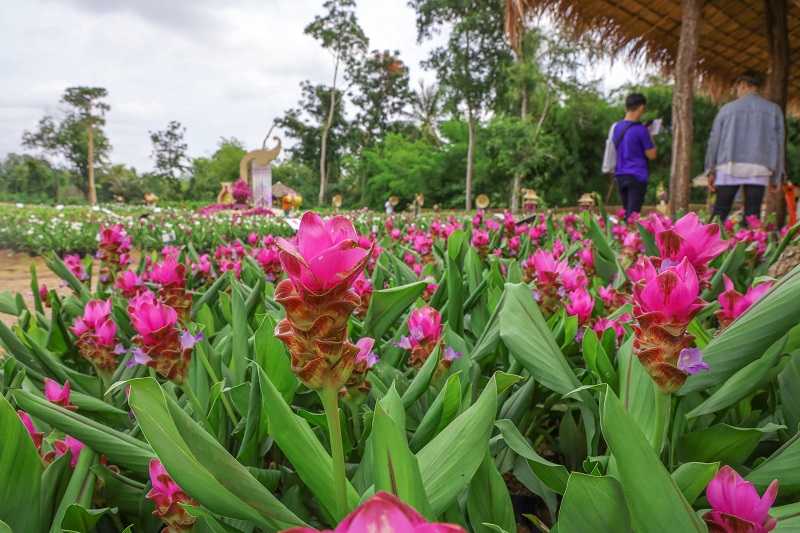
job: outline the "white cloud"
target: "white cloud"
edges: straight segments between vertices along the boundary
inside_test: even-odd
[[[44,113],[58,113],[60,97],[67,87],[79,85],[106,87],[111,108],[105,129],[113,145],[112,162],[132,165],[141,171],[151,169],[149,131],[162,130],[171,119],[181,122],[187,129],[186,137],[192,157],[213,153],[221,137],[237,137],[252,149],[260,145],[273,120],[298,103],[301,80],[328,84],[334,70],[330,55],[302,31],[317,13],[322,13],[322,0],[39,0],[0,0],[0,73],[0,155],[21,150],[21,133],[34,128]],[[434,73],[422,71],[420,64],[431,48],[446,37],[419,45],[416,41],[415,15],[405,0],[360,0],[357,13],[373,49],[399,50],[411,73],[413,87],[418,79],[435,80]]]

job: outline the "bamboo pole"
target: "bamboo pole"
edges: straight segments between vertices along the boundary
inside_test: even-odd
[[[703,14],[704,0],[682,0],[682,18],[679,45],[674,71],[675,79],[673,99],[673,132],[672,163],[670,179],[670,211],[673,218],[680,209],[685,211],[689,209],[691,178],[691,156],[693,137],[693,102],[696,65],[696,55],[700,33],[700,26]]]

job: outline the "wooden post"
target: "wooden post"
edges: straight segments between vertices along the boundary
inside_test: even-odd
[[[765,0],[765,25],[769,60],[768,65],[767,84],[765,94],[767,98],[779,105],[785,115],[786,109],[789,78],[789,46],[787,16],[787,0]],[[766,216],[775,213],[778,228],[784,227],[787,208],[783,189],[772,192],[768,189],[766,195]],[[783,148],[785,153],[785,143]]]
[[[691,153],[693,138],[693,107],[694,85],[696,74],[696,55],[705,0],[682,0],[682,17],[680,38],[674,72],[675,79],[673,101],[673,132],[672,163],[670,179],[670,211],[673,218],[680,209],[688,210],[690,201],[691,173]]]

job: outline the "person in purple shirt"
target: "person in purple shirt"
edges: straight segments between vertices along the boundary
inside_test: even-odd
[[[648,181],[648,160],[653,160],[657,154],[649,128],[640,122],[645,110],[646,102],[644,95],[637,93],[632,93],[626,99],[626,114],[624,119],[615,125],[613,133],[613,139],[617,149],[617,161],[614,175],[627,221],[634,212],[641,212]]]

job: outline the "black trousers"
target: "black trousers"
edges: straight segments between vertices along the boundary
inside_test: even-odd
[[[628,220],[634,212],[641,213],[647,186],[647,182],[641,181],[633,175],[617,175],[615,178],[621,201],[622,206],[625,211],[626,220]]]
[[[766,187],[757,185],[723,185],[717,186],[716,195],[716,201],[712,209],[712,218],[718,217],[721,220],[725,220],[730,213],[736,194],[741,186],[744,188],[744,212],[745,218],[743,225],[747,226],[746,218],[752,215],[760,218],[762,202],[765,194]]]

